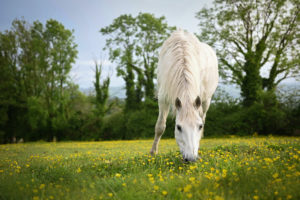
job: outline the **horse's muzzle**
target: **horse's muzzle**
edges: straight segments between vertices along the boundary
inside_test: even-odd
[[[197,157],[193,158],[195,157],[183,157],[183,161],[186,162],[195,162],[197,159]]]

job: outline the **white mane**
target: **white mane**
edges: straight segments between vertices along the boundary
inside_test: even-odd
[[[198,95],[200,96],[200,85],[201,85],[199,76],[201,68],[198,67],[202,65],[200,65],[199,60],[199,49],[198,47],[200,42],[198,40],[195,36],[182,30],[178,30],[173,33],[169,39],[165,41],[162,48],[158,65],[158,93],[159,99],[163,99],[167,102],[174,107],[175,101],[177,97],[180,99],[184,106],[186,104],[192,105]]]

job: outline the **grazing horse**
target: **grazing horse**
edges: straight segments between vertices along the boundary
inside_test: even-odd
[[[195,35],[181,30],[177,30],[165,41],[160,52],[157,72],[158,86],[158,92],[159,114],[155,128],[155,136],[151,152],[152,155],[158,153],[158,144],[166,126],[166,119],[168,115],[170,106],[173,112],[176,116],[175,137],[183,157],[184,161],[195,161],[198,156],[198,150],[201,137],[203,137],[203,133],[206,114],[210,105],[211,98],[217,87],[218,83],[218,63],[216,55],[212,48],[206,44],[200,42]]]

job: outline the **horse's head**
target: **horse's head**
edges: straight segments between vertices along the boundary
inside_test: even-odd
[[[199,143],[201,138],[201,130],[203,126],[203,121],[199,114],[199,110],[201,103],[200,97],[199,96],[195,99],[194,103],[189,103],[192,105],[186,104],[182,104],[178,97],[175,102],[176,110],[176,116],[175,135],[176,141],[179,147],[183,157],[184,161],[196,161],[198,154]]]

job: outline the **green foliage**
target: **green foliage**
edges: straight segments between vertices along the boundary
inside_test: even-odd
[[[286,126],[287,124],[286,115],[284,111],[282,109],[277,102],[276,98],[274,98],[274,94],[269,92],[265,92],[262,96],[263,103],[256,103],[250,107],[246,108],[244,108],[245,112],[244,113],[244,123],[247,124],[249,133],[254,133],[255,132],[267,134],[280,134]]]
[[[100,139],[107,140],[116,140],[125,139],[126,137],[126,126],[125,128],[126,118],[124,117],[124,113],[121,111],[114,113],[109,116],[104,118],[104,123],[102,132],[101,137]],[[132,138],[128,138],[126,139],[130,139]]]
[[[101,34],[110,36],[106,41],[106,48],[109,52],[110,60],[117,64],[117,74],[124,79],[126,86],[126,110],[138,109],[142,101],[142,97],[153,99],[154,95],[154,88],[155,70],[158,60],[158,49],[174,28],[175,27],[169,27],[165,21],[165,17],[155,18],[153,14],[145,13],[141,13],[136,17],[129,15],[122,15],[115,19],[112,24],[100,30]]]
[[[226,135],[237,134],[245,134],[244,132],[245,128],[243,126],[245,125],[242,120],[241,117],[242,112],[242,108],[239,101],[229,96],[225,91],[218,89],[215,94],[212,102],[208,111],[205,123],[204,130],[204,136]]]
[[[300,125],[300,101],[299,94],[300,90],[296,85],[296,89],[290,89],[286,90],[282,89],[278,91],[279,94],[277,95],[279,100],[278,101],[282,108],[282,111],[285,113],[286,117],[285,121],[287,122],[286,132],[291,133],[294,135],[299,135]]]
[[[109,92],[110,78],[101,79],[102,65],[97,63],[95,67],[95,95],[87,96],[79,91],[79,87],[70,80],[69,73],[77,55],[76,45],[74,41],[73,31],[68,30],[60,23],[54,20],[48,20],[45,25],[38,21],[29,24],[23,20],[14,20],[11,30],[0,32],[0,143],[16,142],[22,137],[25,141],[40,140],[100,140],[150,138],[154,138],[154,129],[158,113],[158,106],[154,96],[155,70],[158,60],[158,49],[174,28],[168,26],[164,17],[156,18],[151,14],[145,13],[139,13],[135,18],[130,15],[122,15],[114,20],[112,24],[100,30],[103,35],[109,36],[106,41],[106,48],[109,52],[109,59],[117,65],[117,73],[125,80],[126,94],[126,99],[109,99]],[[281,73],[296,74],[297,56],[291,56],[298,50],[290,47],[290,41],[296,42],[293,34],[297,28],[293,24],[294,7],[284,8],[284,1],[280,4],[269,2],[271,11],[277,5],[276,9],[291,9],[292,13],[287,13],[287,21],[283,21],[283,29],[290,24],[290,30],[284,38],[277,34],[280,27],[275,26],[266,39],[259,42],[257,35],[253,35],[253,41],[248,44],[251,48],[238,48],[239,41],[232,41],[232,32],[238,34],[233,38],[242,39],[239,31],[244,31],[243,27],[237,26],[232,26],[231,22],[243,19],[247,21],[257,7],[243,7],[247,5],[261,5],[260,0],[255,3],[247,1],[242,5],[238,6],[240,10],[236,13],[230,12],[231,5],[216,0],[216,5],[225,5],[227,11],[220,7],[210,14],[209,9],[202,10],[198,15],[206,19],[218,13],[216,19],[219,24],[217,28],[225,28],[218,32],[214,31],[214,24],[210,22],[202,32],[201,37],[212,43],[223,44],[223,50],[227,52],[219,51],[222,67],[221,73],[227,78],[228,72],[232,73],[232,81],[240,85],[244,101],[234,99],[222,91],[218,91],[215,95],[207,115],[205,127],[205,136],[226,135],[231,134],[248,135],[256,132],[260,134],[299,134],[300,114],[299,91],[283,94],[274,87],[281,79],[271,80],[271,74],[284,78]],[[168,116],[164,138],[174,137],[174,117]],[[259,75],[262,68],[261,62],[272,64],[269,80]],[[280,37],[284,42],[281,52],[275,48]],[[270,25],[274,15],[267,13],[271,21],[265,21]],[[269,47],[272,37],[274,48]],[[240,5],[238,0],[232,6]],[[283,16],[278,16],[278,21]]]
[[[254,104],[248,107],[244,107],[242,103],[229,97],[227,93],[217,92],[216,95],[216,101],[212,103],[207,115],[205,127],[205,136],[224,135],[232,135],[236,134],[241,135],[251,135],[256,132],[263,135],[272,134],[282,134],[291,135],[299,128],[296,122],[300,113],[296,114],[300,104],[298,99],[297,103],[294,103],[295,107],[287,109],[286,106],[286,102],[278,102],[273,92],[264,92],[260,94],[261,96],[262,102]],[[295,115],[290,114],[295,112]]]
[[[91,102],[92,102],[91,98],[86,96],[80,92],[76,90],[72,96],[72,100],[70,101],[68,105],[69,115],[68,120],[68,124],[60,133],[60,138],[58,139],[65,140],[81,140],[94,139],[93,137],[92,130],[86,125],[92,122],[95,116],[92,114],[94,108]]]
[[[46,127],[47,125],[48,114],[46,110],[44,109],[45,107],[43,100],[43,99],[32,96],[33,97],[29,97],[27,101],[27,109],[28,107],[27,117],[29,125],[32,130],[37,130],[37,129]]]
[[[204,8],[198,12],[196,16],[199,21],[199,26],[201,29],[200,40],[214,46],[217,51],[218,57],[220,61],[220,73],[225,80],[240,85],[245,106],[250,106],[261,101],[261,94],[264,89],[272,92],[282,80],[292,77],[299,77],[299,37],[299,24],[300,20],[299,9],[299,0],[282,0],[278,1],[268,0],[264,1],[242,0],[235,1],[229,0],[223,1],[215,0],[212,8]]]
[[[0,109],[3,114],[3,122],[0,127],[5,133],[5,140],[8,141],[13,137],[34,138],[29,135],[34,132],[39,128],[40,132],[46,126],[49,131],[45,131],[42,136],[40,134],[37,138],[51,139],[57,131],[62,129],[66,124],[67,118],[66,108],[68,100],[68,90],[71,84],[68,80],[68,75],[77,55],[76,45],[74,41],[73,31],[65,29],[63,25],[55,20],[51,19],[47,21],[45,26],[39,21],[29,24],[23,20],[14,20],[11,29],[0,33],[0,67],[1,71],[0,102],[1,104]],[[22,134],[17,133],[19,128],[22,130]]]
[[[157,102],[147,99],[142,105],[139,110],[135,110],[128,112],[119,111],[112,114],[104,118],[104,125],[101,136],[101,139],[105,140],[118,139],[135,139],[150,138],[154,137],[154,129],[158,114],[158,107]],[[165,132],[163,137],[166,138],[174,137],[174,118],[169,117],[167,123],[167,128]]]
[[[146,100],[142,109],[128,113],[125,114],[128,118],[126,125],[126,139],[149,138],[154,136],[154,127],[157,119],[158,113],[158,107],[157,103],[150,100]]]
[[[101,83],[102,65],[102,63],[98,64],[96,60],[95,62],[95,80],[94,84],[96,95],[95,100],[96,112],[95,114],[99,117],[103,117],[108,110],[108,109],[106,106],[109,95],[109,89],[110,81],[110,77],[106,77]]]

